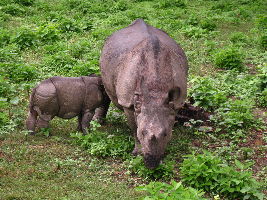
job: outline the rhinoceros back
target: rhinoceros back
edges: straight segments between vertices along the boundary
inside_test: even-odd
[[[169,90],[178,86],[181,90],[181,96],[179,104],[183,103],[186,97],[186,93],[187,71],[188,69],[186,57],[183,51],[176,42],[163,31],[146,24],[143,20],[138,19],[129,26],[114,33],[107,39],[102,51],[101,60],[101,70],[103,83],[108,94],[112,101],[119,107],[128,107],[132,105],[133,98],[139,80],[142,75],[147,88],[153,90],[155,87],[156,89]]]

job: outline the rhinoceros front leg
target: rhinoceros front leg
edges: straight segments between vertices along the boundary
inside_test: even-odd
[[[28,131],[29,131],[31,135],[34,135],[35,133],[35,127],[37,118],[37,114],[38,115],[36,111],[32,109],[32,110],[29,111],[28,116],[26,122],[26,127]]]
[[[139,141],[137,137],[137,127],[134,114],[134,111],[127,108],[124,108],[124,111],[126,115],[128,124],[130,127],[133,133],[133,134],[135,141],[135,146],[133,151],[132,152],[133,155],[136,155],[141,154],[141,146]]]
[[[94,115],[94,111],[86,111],[82,116],[81,125],[83,134],[86,134],[87,132],[87,130],[90,124],[89,124],[92,119]]]

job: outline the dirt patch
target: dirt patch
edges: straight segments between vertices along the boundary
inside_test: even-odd
[[[203,121],[203,124],[208,124],[209,122],[209,116],[212,114],[206,111],[202,108],[195,106],[194,106],[189,103],[185,103],[183,107],[178,111],[175,119],[176,123],[182,125],[186,122],[188,122],[192,119],[196,120],[200,120]]]

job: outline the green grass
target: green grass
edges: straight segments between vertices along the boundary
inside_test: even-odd
[[[167,149],[170,160],[175,161],[173,178],[180,181],[179,167],[183,159],[182,156],[193,151],[201,152],[204,148],[214,152],[230,164],[236,159],[253,164],[250,170],[257,179],[267,183],[266,164],[263,160],[267,142],[265,130],[259,118],[264,117],[266,103],[264,89],[266,85],[266,50],[264,38],[266,34],[266,4],[261,0],[250,1],[246,0],[191,0],[146,0],[93,0],[1,0],[0,5],[0,74],[0,151],[0,199],[138,199],[145,195],[134,190],[134,187],[148,181],[129,170],[124,158],[119,156],[102,158],[88,153],[87,150],[74,143],[70,135],[77,126],[76,119],[68,120],[54,119],[51,126],[51,136],[47,137],[41,133],[36,136],[25,136],[24,123],[26,116],[30,90],[39,81],[52,76],[79,76],[91,73],[99,73],[99,58],[105,39],[115,31],[127,26],[137,18],[142,18],[149,24],[165,31],[184,48],[189,62],[189,85],[199,104],[217,113],[211,134],[205,133],[191,121],[187,127],[174,126],[173,139]],[[215,54],[226,47],[237,49],[242,55],[243,73],[236,74],[216,67],[214,60]],[[128,135],[130,131],[122,114],[111,107],[108,123],[98,130],[105,135]],[[238,103],[247,111],[245,117],[249,117],[248,129],[239,128],[244,120],[237,117],[244,114],[231,108]],[[200,84],[192,79],[200,77],[209,80],[211,84],[204,82]],[[224,65],[228,61],[219,56]],[[254,108],[248,106],[251,99]],[[230,128],[238,123],[237,129]],[[218,194],[208,194],[211,198]],[[256,118],[257,123],[249,119]],[[169,179],[161,179],[160,181],[169,181]],[[213,96],[208,99],[206,94]],[[198,93],[202,87],[202,94]]]

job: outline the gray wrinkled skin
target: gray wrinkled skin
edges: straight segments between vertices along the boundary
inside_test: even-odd
[[[34,135],[36,126],[40,128],[45,128],[49,126],[49,121],[53,119],[56,116],[65,119],[69,119],[78,116],[78,130],[83,132],[85,134],[90,122],[92,118],[101,121],[106,115],[110,103],[110,99],[105,92],[103,87],[101,78],[94,75],[89,76],[77,77],[53,77],[42,81],[39,85],[34,88],[30,98],[30,103],[28,117],[26,121],[26,128]]]
[[[176,110],[182,107],[185,101],[187,92],[187,74],[188,68],[186,56],[178,44],[163,31],[146,24],[142,19],[138,19],[127,27],[116,32],[107,39],[103,48],[101,59],[101,66],[102,80],[107,93],[114,104],[119,108],[124,110],[129,124],[134,133],[135,141],[135,147],[132,154],[143,154],[146,167],[153,169],[158,166],[164,155],[167,144],[170,141],[175,118]]]

